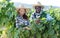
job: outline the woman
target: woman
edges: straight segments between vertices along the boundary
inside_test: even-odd
[[[24,27],[22,28],[27,29],[31,29],[27,27],[30,25],[29,24],[28,17],[26,14],[27,10],[28,9],[23,6],[22,6],[18,8],[17,12],[18,14],[16,18],[16,28]]]

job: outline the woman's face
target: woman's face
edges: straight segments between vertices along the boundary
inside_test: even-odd
[[[26,12],[25,9],[20,9],[19,12],[19,14],[23,16],[25,13]]]

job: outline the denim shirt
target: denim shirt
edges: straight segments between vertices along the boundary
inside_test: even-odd
[[[23,25],[28,26],[30,24],[28,20],[23,19],[23,17],[19,16],[17,16],[16,19],[16,28],[20,28],[22,24]]]
[[[49,21],[53,20],[54,18],[51,17],[49,13],[46,15],[46,20]]]

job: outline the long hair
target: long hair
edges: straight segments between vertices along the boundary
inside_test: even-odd
[[[23,19],[28,20],[28,17],[24,12]],[[18,16],[19,14],[20,9],[17,10]],[[24,9],[25,11],[26,13],[26,9]]]

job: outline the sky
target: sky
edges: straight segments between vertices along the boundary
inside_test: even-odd
[[[35,4],[39,1],[42,5],[50,6],[53,5],[51,6],[56,6],[60,7],[60,0],[11,0],[11,2],[15,2],[13,3],[18,2],[26,4]]]

